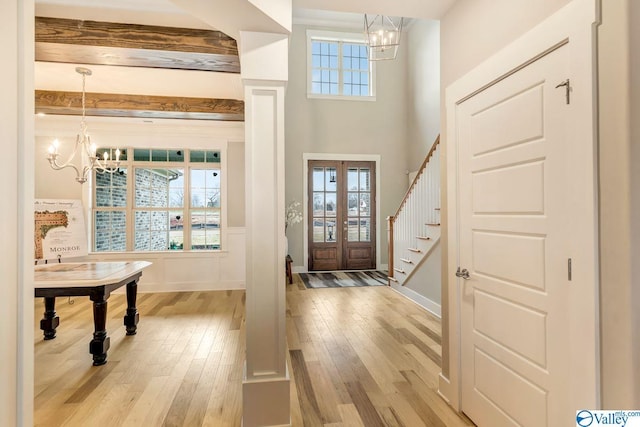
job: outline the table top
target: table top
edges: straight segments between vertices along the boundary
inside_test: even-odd
[[[152,264],[147,261],[124,261],[122,262],[76,262],[39,265],[35,266],[35,288],[63,287],[76,287],[97,286],[109,284],[121,281],[141,271]]]

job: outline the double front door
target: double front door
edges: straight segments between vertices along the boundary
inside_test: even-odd
[[[376,215],[375,162],[357,161],[342,161],[310,160],[308,170],[308,186],[309,202],[308,211],[309,271],[319,271],[372,269],[376,267]]]

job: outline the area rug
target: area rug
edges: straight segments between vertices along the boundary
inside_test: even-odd
[[[388,284],[387,271],[356,271],[354,272],[337,272],[315,273],[298,273],[307,288],[324,288],[345,287],[368,286],[380,286]]]

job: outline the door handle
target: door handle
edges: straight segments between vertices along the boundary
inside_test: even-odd
[[[465,280],[470,280],[470,275],[468,270],[467,269],[463,269],[461,270],[459,266],[455,274],[456,276],[464,279]]]

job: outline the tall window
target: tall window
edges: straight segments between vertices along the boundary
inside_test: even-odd
[[[221,173],[220,152],[200,150],[129,149],[123,150],[121,167],[115,174],[95,172],[93,210],[93,250],[97,252],[108,251],[216,250],[221,248]],[[99,155],[112,148],[104,148],[97,151]],[[134,158],[127,158],[132,153]]]
[[[308,93],[310,97],[326,97],[331,98],[340,97],[356,99],[372,99],[374,94],[373,75],[373,66],[368,57],[367,49],[361,35],[340,33],[322,32],[310,30],[307,32],[308,44]]]

